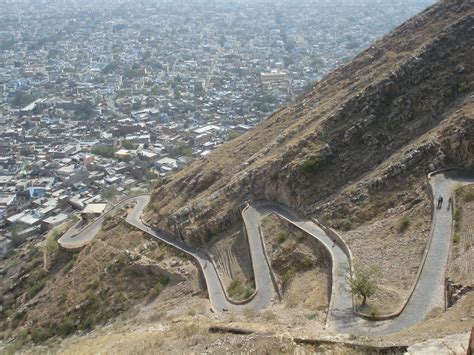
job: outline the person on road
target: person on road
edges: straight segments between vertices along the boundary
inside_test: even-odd
[[[437,208],[440,209],[442,208],[443,201],[443,197],[440,195],[438,199],[438,203]]]
[[[452,197],[449,197],[447,209],[449,210],[452,206],[453,202]]]

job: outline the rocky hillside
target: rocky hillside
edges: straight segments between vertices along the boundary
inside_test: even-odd
[[[266,199],[278,201],[297,210],[303,214],[322,218],[337,228],[343,216],[359,225],[374,220],[388,208],[373,208],[373,199],[404,186],[404,191],[410,195],[410,186],[418,187],[425,183],[425,173],[435,169],[453,165],[474,168],[474,99],[472,95],[474,84],[474,63],[472,59],[474,44],[474,3],[467,1],[441,1],[396,29],[359,55],[346,65],[325,77],[292,104],[277,111],[251,132],[225,144],[208,156],[200,159],[155,189],[146,218],[158,227],[171,233],[179,233],[190,242],[203,235],[215,234],[229,228],[240,219],[239,209],[246,200]]]
[[[101,231],[91,244],[79,251],[71,252],[60,249],[54,239],[48,238],[45,243],[28,242],[10,254],[2,264],[0,286],[0,337],[11,351],[21,349],[31,341],[36,344],[44,342],[53,337],[65,337],[74,333],[87,332],[104,323],[132,317],[135,309],[151,307],[154,303],[165,304],[168,298],[174,301],[184,296],[190,303],[190,295],[200,290],[196,269],[186,258],[163,245],[145,238],[141,232],[134,230],[123,221],[124,213],[106,220]]]

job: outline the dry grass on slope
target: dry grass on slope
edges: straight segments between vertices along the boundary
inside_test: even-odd
[[[454,211],[455,223],[455,232],[453,236],[452,245],[448,275],[450,279],[456,283],[466,286],[474,286],[474,185],[456,188],[456,206]]]
[[[79,252],[70,252],[58,250],[50,270],[45,274],[44,285],[33,297],[22,296],[17,299],[15,306],[16,312],[11,315],[11,319],[3,333],[5,339],[15,335],[16,341],[10,346],[19,348],[31,340],[35,343],[41,343],[52,337],[58,336],[62,337],[67,336],[78,330],[89,331],[97,326],[116,319],[121,314],[137,305],[154,301],[161,293],[165,287],[172,288],[178,284],[189,285],[190,293],[195,286],[199,288],[194,265],[167,247],[145,238],[142,232],[135,231],[119,217],[110,217],[104,224],[103,229],[93,241]],[[177,294],[166,296],[176,298]],[[30,291],[25,289],[25,296]],[[179,292],[183,291],[180,285]]]
[[[284,306],[290,309],[295,318],[310,320],[318,320],[324,324],[330,295],[330,283],[331,263],[329,254],[323,246],[313,238],[272,214],[264,218],[262,222],[262,230],[265,240],[265,246],[268,257],[283,297]]]

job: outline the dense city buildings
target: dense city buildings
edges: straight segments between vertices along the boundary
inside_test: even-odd
[[[74,214],[103,211],[114,198],[143,189],[197,159],[202,159],[219,145],[249,130],[279,107],[294,99],[314,82],[353,56],[395,26],[434,1],[427,0],[365,1],[346,0],[328,1],[183,1],[10,1],[4,0],[0,12],[0,172],[0,255],[22,240],[40,235],[69,219]]]

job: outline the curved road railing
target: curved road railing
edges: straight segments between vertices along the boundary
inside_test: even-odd
[[[246,230],[254,275],[256,291],[246,303],[233,301],[228,297],[212,259],[207,253],[198,250],[160,231],[154,230],[140,219],[143,210],[149,202],[150,195],[140,195],[127,198],[102,215],[75,235],[60,238],[59,243],[66,248],[77,248],[90,242],[101,228],[105,216],[133,201],[135,205],[126,218],[126,222],[133,226],[192,257],[198,264],[206,282],[211,306],[216,311],[240,311],[245,309],[258,310],[269,307],[275,295],[275,280],[273,279],[259,228],[264,217],[273,212],[304,232],[317,239],[330,253],[332,260],[332,288],[328,319],[329,323],[335,330],[346,333],[380,335],[394,333],[422,321],[431,309],[442,302],[444,281],[443,277],[448,257],[452,230],[452,211],[434,209],[431,235],[415,286],[408,301],[397,318],[385,321],[373,322],[356,317],[353,311],[352,296],[346,285],[346,275],[351,266],[350,254],[344,247],[345,243],[334,242],[334,236],[330,235],[313,221],[299,218],[294,212],[285,207],[275,203],[266,201],[258,201],[252,206],[248,206],[241,212]],[[429,179],[434,196],[450,196],[455,186],[474,182],[474,180],[450,177],[441,173]]]

